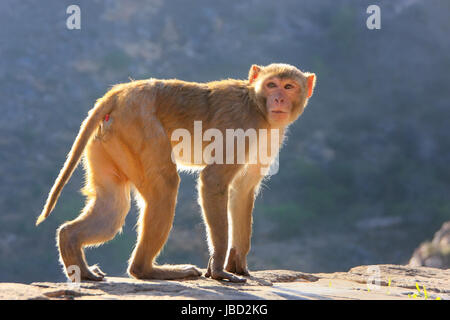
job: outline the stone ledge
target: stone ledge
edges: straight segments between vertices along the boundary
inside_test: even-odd
[[[423,289],[425,285],[428,299],[450,299],[450,269],[444,270],[425,267],[415,267],[396,265],[376,265],[374,266],[359,266],[351,269],[347,272],[325,273],[312,274],[287,270],[275,270],[253,271],[245,284],[221,282],[203,277],[178,281],[152,280],[147,281],[118,277],[106,277],[104,281],[98,282],[81,282],[78,287],[67,283],[35,282],[30,284],[12,283],[0,283],[0,300],[17,299],[21,300],[36,299],[50,299],[54,300],[69,299],[79,300],[94,299],[98,300],[121,299],[224,299],[229,300],[270,299],[412,299],[415,293],[415,299],[425,299],[425,293]],[[368,278],[375,275],[374,270],[379,272],[380,287],[367,287]],[[422,291],[417,292],[416,283]]]

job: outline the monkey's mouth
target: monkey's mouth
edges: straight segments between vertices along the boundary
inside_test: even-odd
[[[279,110],[272,110],[271,113],[271,117],[274,121],[279,122],[284,122],[288,119],[289,113],[285,111]]]
[[[282,119],[286,118],[289,114],[288,112],[280,110],[272,110],[271,113],[272,117],[276,118],[277,119]]]
[[[279,110],[274,110],[270,112],[273,112],[271,113],[280,114],[287,114],[287,112]]]

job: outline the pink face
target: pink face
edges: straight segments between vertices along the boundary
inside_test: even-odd
[[[276,125],[284,125],[290,122],[293,103],[299,97],[301,88],[297,82],[291,79],[281,79],[277,77],[272,77],[265,80],[262,85],[262,89],[267,100],[267,113],[269,122]]]

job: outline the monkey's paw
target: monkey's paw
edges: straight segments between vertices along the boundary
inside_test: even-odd
[[[231,248],[229,253],[228,260],[226,265],[225,270],[232,273],[245,276],[250,276],[245,260],[246,259],[240,259],[236,253],[236,249],[235,248]]]
[[[205,273],[205,277],[211,277],[212,279],[219,280],[227,280],[231,282],[238,283],[245,283],[247,279],[240,277],[236,276],[223,270],[215,270],[213,271],[209,270]]]
[[[158,266],[154,266],[149,270],[144,271],[138,267],[131,265],[128,270],[129,275],[135,278],[140,279],[148,279],[171,280],[184,279],[201,276],[202,272],[197,268],[191,265],[182,265],[176,266],[168,265]]]
[[[215,267],[214,266],[214,262],[213,258],[210,258],[208,265],[207,272],[205,273],[205,277],[211,277],[212,279],[219,280],[227,280],[231,282],[239,283],[243,283],[246,282],[246,279],[234,275],[223,270],[223,268]]]
[[[101,270],[97,265],[94,265],[90,267],[89,266],[88,271],[84,272],[81,273],[81,279],[83,280],[98,281],[102,281],[104,278],[106,274],[102,271]]]

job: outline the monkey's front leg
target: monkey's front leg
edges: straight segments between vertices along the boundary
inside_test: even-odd
[[[232,235],[231,247],[229,252],[227,264],[225,269],[230,272],[240,275],[249,276],[246,257],[250,249],[250,242],[252,230],[252,213],[255,195],[253,189],[248,190],[232,189],[230,192],[229,210],[231,215]]]
[[[221,165],[213,164],[205,168],[201,173],[199,179],[199,202],[202,208],[203,215],[207,226],[208,240],[210,252],[210,258],[205,276],[218,280],[228,280],[232,282],[244,282],[247,280],[224,271],[225,260],[228,248],[228,222],[227,211],[229,187],[236,173],[240,170],[241,166],[237,165]]]
[[[232,241],[225,270],[240,275],[249,276],[247,265],[247,255],[250,249],[250,244],[252,229],[252,213],[254,205],[254,201],[259,188],[259,185],[264,176],[260,165],[249,165],[236,176],[230,189],[229,206],[228,210],[230,213],[232,229]]]

